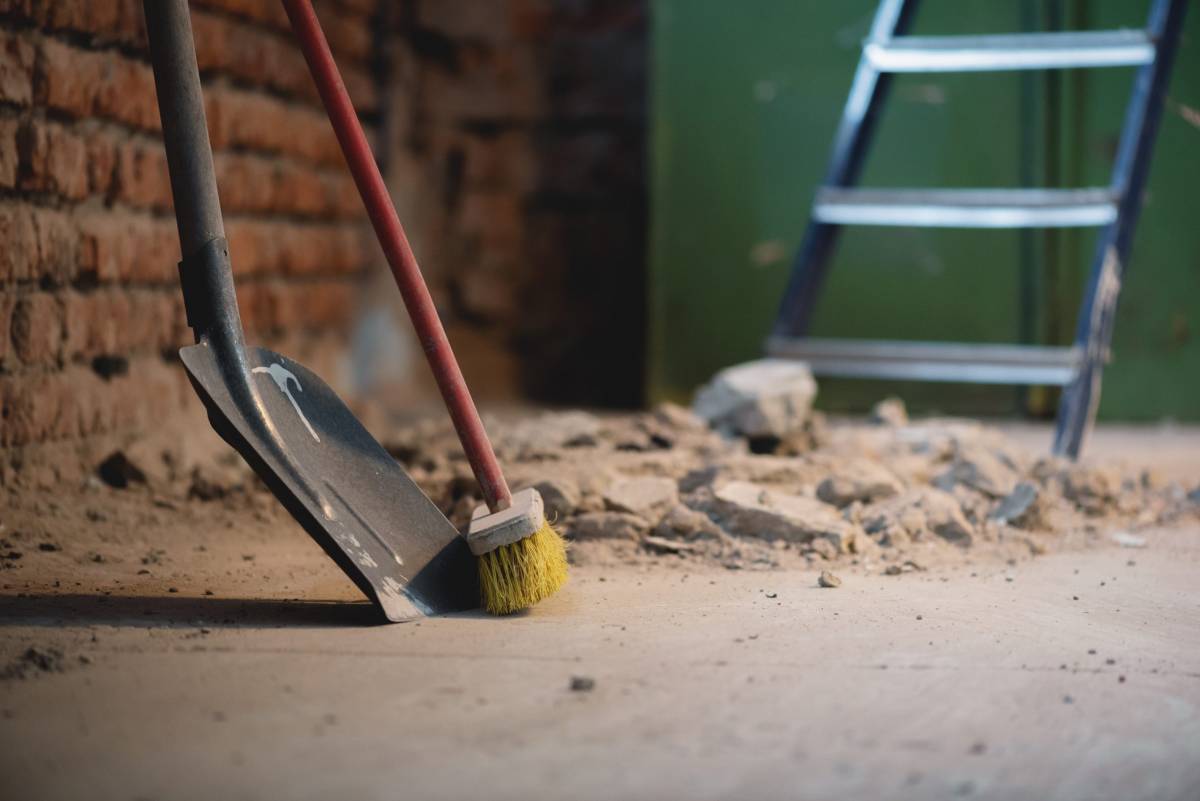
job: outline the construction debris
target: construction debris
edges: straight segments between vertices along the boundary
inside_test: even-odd
[[[822,570],[818,578],[818,585],[823,588],[836,588],[841,586],[842,580],[837,576],[827,570]]]
[[[753,438],[768,437],[783,439],[801,430],[808,419],[817,391],[817,384],[805,363],[788,360],[764,359],[735,366],[719,372],[712,381],[697,393],[693,407],[696,414],[720,431]]]
[[[1149,527],[1200,511],[1184,488],[1138,472],[1125,477],[1115,465],[1076,464],[1033,454],[1001,433],[970,420],[932,419],[904,422],[894,403],[887,425],[868,421],[825,424],[812,449],[796,451],[781,437],[773,450],[761,452],[763,430],[785,431],[749,420],[797,423],[802,408],[809,427],[816,415],[807,409],[812,398],[802,392],[783,415],[784,396],[737,373],[715,380],[695,413],[671,404],[638,414],[594,415],[576,411],[491,423],[498,448],[518,486],[537,486],[574,548],[572,558],[589,561],[650,559],[701,560],[736,570],[845,563],[892,575],[994,552],[1006,559],[1025,559],[1080,540],[1069,533]],[[404,456],[412,475],[457,525],[477,500],[447,424],[425,422],[396,431],[387,447]],[[712,393],[727,399],[736,395],[746,406],[727,403],[719,414]],[[526,432],[551,432],[552,447]],[[732,419],[744,433],[733,433]]]

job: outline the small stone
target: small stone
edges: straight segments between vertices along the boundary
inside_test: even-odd
[[[960,484],[994,498],[1008,496],[1016,486],[1018,474],[1015,467],[1004,454],[980,446],[958,447],[956,456],[947,470],[935,478],[933,484],[941,490],[951,491],[955,486]]]
[[[869,503],[896,495],[902,490],[902,486],[897,478],[881,465],[864,460],[858,460],[848,463],[818,485],[816,493],[819,499],[840,508],[848,506],[855,502]]]
[[[899,427],[907,425],[909,420],[905,404],[899,397],[891,396],[876,403],[872,409],[869,418],[872,423],[894,427]]]
[[[605,503],[610,510],[638,515],[651,522],[657,522],[665,512],[678,503],[678,488],[676,482],[672,479],[660,477],[635,477],[618,480],[612,484],[604,494]]]
[[[683,554],[696,552],[700,549],[699,545],[691,543],[649,535],[643,535],[641,541],[644,547],[649,550],[661,553],[666,553]]]
[[[656,420],[673,428],[694,431],[702,431],[707,429],[706,421],[684,406],[668,402],[664,402],[655,407],[653,414]]]
[[[782,439],[801,430],[808,419],[817,390],[817,385],[808,366],[801,362],[781,359],[763,359],[728,368],[718,373],[709,384],[697,391],[692,410],[714,428],[747,437],[771,437]]]
[[[836,550],[847,550],[850,541],[860,529],[846,520],[827,504],[809,497],[780,493],[751,482],[733,481],[717,489],[714,495],[714,510],[726,530],[744,536],[771,540],[780,539],[796,542],[806,542],[823,537],[833,542]]]
[[[1094,515],[1103,514],[1115,505],[1121,482],[1114,472],[1080,465],[1073,465],[1061,472],[1062,489],[1064,497],[1074,502],[1083,512]]]
[[[591,692],[595,687],[595,678],[584,676],[572,676],[570,680],[569,687],[570,691],[575,692]]]
[[[654,530],[654,535],[666,539],[719,539],[725,536],[723,531],[704,513],[694,510],[682,504],[677,504],[664,515]]]
[[[540,494],[543,500],[545,513],[548,519],[556,523],[565,519],[575,512],[581,501],[581,493],[579,487],[573,482],[564,478],[551,478],[538,481],[531,486]]]
[[[38,550],[45,552],[53,552],[60,551],[61,547],[55,543],[51,542],[43,542],[38,545]]]
[[[820,573],[818,580],[819,586],[825,588],[836,588],[841,586],[842,580],[830,571],[824,570]]]
[[[520,421],[508,428],[503,438],[506,444],[520,451],[540,452],[557,448],[571,448],[596,446],[603,432],[603,425],[600,419],[592,414],[580,411],[546,413],[530,419]]]
[[[974,528],[966,519],[953,495],[934,489],[923,492],[920,504],[922,510],[925,514],[928,527],[936,534],[946,540],[966,546],[971,544],[974,534]]]
[[[612,539],[637,541],[651,526],[643,517],[623,512],[593,512],[574,516],[565,523],[566,534],[569,538],[577,540],[591,540]]]
[[[827,538],[815,538],[809,545],[809,550],[827,561],[831,561],[837,558],[839,551],[835,544]]]

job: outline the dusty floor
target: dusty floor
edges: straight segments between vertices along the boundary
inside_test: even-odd
[[[122,490],[93,481],[76,492],[14,494],[6,499],[0,621],[0,796],[17,798],[329,798],[462,798],[596,797],[655,798],[1042,798],[1197,799],[1200,795],[1200,526],[1190,516],[1167,527],[1139,525],[1145,548],[1117,547],[1105,525],[1060,531],[1050,553],[959,549],[957,560],[930,560],[923,570],[890,575],[851,553],[826,561],[796,559],[769,570],[730,570],[713,561],[670,554],[638,557],[604,542],[577,545],[579,561],[567,590],[528,615],[498,620],[469,615],[380,627],[339,573],[262,491],[226,492],[216,475],[181,494],[138,484]],[[1092,453],[1155,466],[1161,481],[1195,486],[1200,476],[1200,429],[1101,430]],[[1006,433],[1034,450],[1044,447],[1045,429],[1021,426]],[[832,568],[844,581],[837,590],[816,587],[819,569]]]

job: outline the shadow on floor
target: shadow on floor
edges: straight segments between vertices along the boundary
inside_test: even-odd
[[[171,627],[331,627],[380,625],[385,622],[370,602],[327,602],[296,600],[131,596],[85,594],[27,594],[22,596],[0,596],[0,627],[23,626],[101,625],[154,628]]]

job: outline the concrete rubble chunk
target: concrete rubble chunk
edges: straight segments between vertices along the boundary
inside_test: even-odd
[[[820,483],[817,488],[817,497],[824,502],[842,508],[856,502],[868,503],[898,494],[903,488],[899,480],[888,470],[880,464],[864,460],[854,460],[841,467],[833,474]]]
[[[864,530],[887,544],[901,544],[908,540],[922,540],[932,534],[959,545],[971,545],[976,530],[963,513],[955,497],[949,493],[935,488],[921,488],[908,491],[898,496],[880,501],[865,508],[861,514]]]
[[[775,359],[763,359],[731,367],[721,371],[705,386],[698,391],[693,402],[693,412],[719,431],[749,437],[772,437],[783,439],[801,430],[808,419],[818,386],[807,365],[801,362]]]
[[[654,535],[664,539],[719,539],[725,536],[724,531],[705,514],[678,503],[664,515],[654,530]]]
[[[975,533],[974,528],[964,515],[954,496],[936,489],[927,489],[920,493],[919,507],[924,512],[929,529],[941,538],[962,545],[970,545]]]
[[[612,484],[604,494],[605,506],[614,511],[635,514],[652,523],[657,522],[663,514],[678,503],[678,489],[676,481],[669,478],[650,476],[642,476],[620,479]]]
[[[909,420],[905,404],[899,397],[892,396],[877,402],[872,408],[869,419],[873,424],[895,427],[907,426]]]
[[[691,410],[683,406],[665,401],[656,406],[653,412],[655,419],[664,424],[679,429],[697,431],[707,430],[707,422]]]
[[[948,469],[934,479],[934,485],[943,490],[952,491],[956,485],[965,486],[994,498],[1002,498],[1012,493],[1018,481],[1018,472],[1016,466],[1002,454],[984,447],[968,446],[961,448]]]
[[[584,513],[571,518],[565,526],[567,538],[578,540],[627,540],[636,541],[650,529],[650,523],[640,516],[623,512],[604,511]]]
[[[1063,496],[1077,505],[1079,509],[1090,515],[1101,515],[1115,505],[1121,482],[1112,471],[1081,465],[1072,465],[1063,470],[1060,474]]]
[[[531,485],[542,497],[547,518],[556,523],[565,519],[575,512],[581,502],[581,491],[576,483],[566,478],[550,478],[535,482]]]
[[[827,570],[822,570],[818,578],[818,583],[821,588],[836,588],[841,586],[842,581],[838,576]]]
[[[750,482],[734,481],[717,488],[713,495],[713,509],[724,529],[734,534],[771,540],[779,539],[791,542],[808,542],[816,538],[826,538],[840,551],[845,551],[858,529],[828,505],[814,498],[778,492]]]
[[[603,434],[603,423],[597,416],[581,411],[546,413],[530,419],[520,421],[513,425],[498,429],[504,432],[501,441],[506,447],[515,449],[519,452],[528,451],[536,452],[562,448],[595,446]]]

